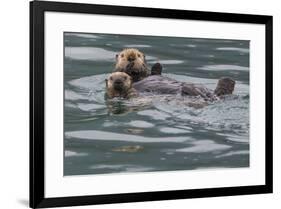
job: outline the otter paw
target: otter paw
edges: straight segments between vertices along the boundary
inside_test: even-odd
[[[162,74],[162,70],[163,68],[161,64],[160,63],[156,63],[152,66],[151,71],[151,75],[161,75]]]

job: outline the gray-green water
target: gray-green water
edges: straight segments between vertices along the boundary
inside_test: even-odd
[[[64,147],[64,175],[96,174],[126,172],[161,171],[179,170],[232,168],[249,166],[249,41],[166,37],[136,36],[101,34],[64,33],[64,40],[65,47],[64,72],[65,100],[64,111],[64,128],[65,132]],[[104,80],[114,68],[115,54],[123,49],[130,47],[137,48],[146,54],[147,62],[149,66],[158,61],[164,66],[163,71],[164,75],[178,80],[203,84],[213,90],[216,85],[217,80],[224,75],[237,80],[234,95],[199,109],[195,109],[184,104],[183,98],[176,97],[171,100],[166,100],[156,95],[152,97],[134,99],[130,101],[117,100],[108,105],[104,99],[105,84]]]

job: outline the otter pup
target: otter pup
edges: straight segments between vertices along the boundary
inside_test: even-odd
[[[137,92],[132,86],[132,78],[127,74],[123,72],[115,72],[111,74],[110,74],[108,78],[109,79],[105,79],[106,83],[106,96],[111,99],[112,98],[117,97],[126,98],[126,99],[130,98],[135,97],[139,94]]]

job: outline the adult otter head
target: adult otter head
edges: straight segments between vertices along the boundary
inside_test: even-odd
[[[131,76],[134,82],[141,80],[149,75],[149,71],[147,65],[146,66],[145,56],[143,53],[136,49],[132,48],[128,49],[125,49],[118,54],[116,56],[116,60],[115,71],[120,72],[124,72]]]
[[[132,79],[127,73],[121,72],[115,72],[111,74],[110,74],[108,78],[108,79],[104,80],[106,81],[106,92],[108,97],[111,98],[118,97],[127,98],[131,97],[133,92],[135,91],[132,87]]]

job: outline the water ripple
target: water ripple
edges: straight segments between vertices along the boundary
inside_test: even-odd
[[[75,157],[86,156],[89,154],[85,153],[80,153],[72,151],[66,150],[65,151],[65,157]]]
[[[126,45],[123,47],[132,48],[147,48],[151,47],[151,45],[147,45],[135,44],[129,44],[131,45]]]
[[[216,156],[215,158],[229,157],[235,155],[249,155],[249,150],[242,150],[240,151],[231,151],[227,153]]]
[[[72,36],[84,38],[91,38],[92,40],[92,38],[96,39],[97,38],[101,38],[101,36],[92,34],[80,33],[65,33],[66,36]]]
[[[182,60],[157,60],[157,62],[158,62],[164,65],[170,65],[181,64],[185,62]],[[155,62],[155,61],[150,61],[147,63],[152,64],[156,63]]]
[[[162,127],[161,129],[160,127],[160,132],[164,133],[173,134],[177,134],[190,133],[191,131],[184,129],[175,128],[169,127]]]
[[[229,51],[236,51],[244,53],[249,53],[249,49],[248,48],[244,48],[232,47],[220,47],[215,49],[218,49],[216,50]]]
[[[211,140],[202,140],[198,141],[195,141],[190,143],[194,146],[178,149],[174,150],[177,152],[198,153],[212,152],[214,151],[230,149],[231,147],[230,145],[220,144],[218,144]]]
[[[78,60],[82,60],[99,61],[103,61],[114,62],[115,60],[115,58],[116,52],[111,51],[103,49],[104,48],[88,47],[65,47],[65,57],[68,58]]]
[[[162,142],[177,143],[181,142],[192,141],[193,139],[189,137],[147,137],[132,135],[109,132],[93,130],[83,130],[81,131],[73,131],[65,132],[65,136],[68,138],[84,139],[91,140],[115,141],[139,142],[146,143],[157,143]]]
[[[232,70],[243,71],[249,71],[249,67],[234,65],[204,65],[206,66],[198,67],[198,69],[205,70],[220,71]]]

